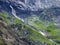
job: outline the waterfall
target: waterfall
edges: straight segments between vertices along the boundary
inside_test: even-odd
[[[15,17],[23,22],[24,22],[24,20],[17,16],[16,13],[16,12],[10,4],[11,10],[12,8],[12,13]]]

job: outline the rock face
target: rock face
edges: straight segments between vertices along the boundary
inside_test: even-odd
[[[58,20],[58,23],[59,23],[58,19],[59,20],[60,15],[59,11],[60,13],[60,8],[58,7],[54,7],[56,8],[50,8],[46,10],[43,11],[40,15],[40,19],[45,20],[46,22],[46,20],[50,21],[54,21],[57,22]]]
[[[39,24],[42,24],[44,21],[46,21],[46,20],[49,21],[48,23],[49,24],[49,22],[53,22],[53,23],[55,22],[55,25],[57,25],[59,28],[58,30],[60,30],[60,27],[59,27],[60,26],[60,1],[59,0],[0,0],[0,45],[40,45],[41,42],[41,45],[49,45],[48,43],[50,43],[50,42],[53,43],[53,42],[51,42],[52,41],[41,35],[39,32],[37,32],[38,30],[36,31],[36,28],[35,27],[30,26],[30,28],[27,26],[22,21],[18,20],[15,18],[16,16],[22,19],[27,23],[28,23],[27,25],[29,24],[27,19],[30,17],[32,19],[30,16],[32,15],[33,17],[35,19],[33,20],[34,21],[34,20],[37,20],[37,21],[35,21],[35,24],[34,24],[34,22],[32,22],[32,20],[30,20],[31,21],[31,25],[35,25],[36,24],[36,27],[38,24],[39,26],[37,27],[37,29],[39,28],[45,27],[43,26],[45,23],[42,25],[42,27],[40,27],[40,25]],[[34,17],[35,14],[37,16],[37,18],[36,17]],[[45,28],[44,28],[44,30],[42,29],[41,30],[45,31]],[[57,32],[59,32],[60,33],[59,31],[56,32],[57,35],[58,35]],[[48,29],[50,29],[50,25],[49,28],[47,27]],[[37,20],[38,19],[40,18],[40,20]],[[36,40],[36,42],[34,41],[33,40]],[[41,20],[41,23],[40,23],[40,20]],[[47,31],[50,32],[50,30]],[[51,28],[53,28],[52,26]],[[52,29],[51,30],[53,32]],[[1,13],[3,13],[1,14]],[[15,15],[15,17],[14,16]],[[53,22],[53,21],[55,21]],[[54,34],[54,35],[56,35]],[[31,39],[31,38],[33,38]],[[34,39],[32,40],[32,39]],[[38,22],[37,21],[38,21]],[[37,23],[36,22],[37,22]],[[47,23],[46,23],[47,24]],[[47,26],[48,26],[48,25]],[[33,30],[32,29],[33,29]],[[35,30],[34,29],[35,29]],[[55,29],[54,29],[55,30]],[[46,33],[47,34],[47,33]],[[53,36],[53,35],[52,35]],[[41,40],[41,41],[40,41]],[[43,41],[42,40],[43,40]],[[56,42],[56,41],[55,42]],[[57,41],[58,42],[58,41]],[[38,43],[38,44],[37,44]],[[54,44],[55,44],[55,43]]]
[[[35,0],[4,0],[6,1],[2,0],[1,1],[11,4],[9,5],[13,5],[18,6],[19,9],[24,10],[27,8],[33,11],[35,10],[35,11],[39,9],[37,8],[43,8],[41,9],[48,8],[49,8],[53,6],[58,6],[59,8],[60,4],[59,2],[60,2],[59,0],[52,0],[54,1],[50,0],[37,0],[39,1]]]
[[[54,1],[50,0],[37,0],[39,1],[35,0],[0,0],[0,12],[9,12],[7,13],[12,14],[12,10],[10,6],[12,6],[14,9],[17,16],[23,19],[24,19],[34,14],[37,15],[41,13],[44,9],[48,8],[59,7],[60,3],[59,4],[60,1],[58,0],[52,0]]]
[[[0,0],[0,12],[8,12],[8,13],[12,14],[12,10],[10,6],[12,6],[16,12],[17,16],[19,16],[20,18],[25,18],[31,15],[36,14],[38,10],[39,11],[38,13],[39,13],[44,10],[43,9],[50,8],[50,7],[60,7],[57,5],[60,4],[59,2],[60,2],[60,1],[53,0],[53,1],[52,0],[46,0],[44,1],[44,0],[38,0],[38,1],[37,0]],[[50,6],[50,5],[52,5]],[[31,13],[31,12],[33,12]],[[32,14],[32,13],[34,13]],[[54,5],[55,5],[55,6]],[[38,15],[38,14],[37,15]]]

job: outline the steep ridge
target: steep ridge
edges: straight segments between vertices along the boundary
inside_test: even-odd
[[[52,19],[51,16],[47,16],[49,15],[47,14],[52,15],[54,16],[52,17],[57,17],[56,20],[52,20],[55,21],[57,22],[55,23],[58,23],[57,20],[59,21],[59,18],[58,18],[60,14],[59,12],[60,12],[59,10],[60,10],[60,9],[58,9],[54,12],[55,9],[54,10],[55,5],[54,7],[55,3],[57,3],[56,6],[59,7],[57,6],[59,3],[60,2],[55,0],[53,1],[52,2],[53,5],[50,4],[51,2],[50,1],[46,2],[48,0],[43,1],[39,0],[38,1],[34,0],[37,2],[32,1],[32,3],[30,0],[28,1],[26,0],[26,3],[25,1],[17,0],[18,1],[14,0],[9,0],[3,1],[5,0],[0,0],[0,12],[3,13],[7,13],[5,14],[1,14],[3,15],[2,17],[0,13],[0,15],[1,19],[3,17],[7,23],[9,25],[6,27],[9,27],[9,29],[6,29],[10,31],[8,32],[10,36],[12,34],[14,35],[12,37],[16,40],[13,40],[17,42],[11,42],[14,43],[16,45],[25,45],[23,44],[29,45],[41,45],[39,44],[44,45],[59,45],[56,43],[60,42],[58,40],[56,41],[55,37],[52,41],[51,39],[53,39],[51,38],[55,36],[55,33],[56,33],[56,35],[60,36],[57,34],[58,31],[59,31],[60,33],[59,29],[60,30],[59,28],[58,30],[57,32],[52,33],[54,29],[56,31],[54,28],[55,27],[53,24],[53,28],[52,27],[49,27],[52,25],[48,25],[48,27],[45,29],[46,26],[45,25],[46,25],[44,21],[44,23],[45,24],[42,24],[43,22],[45,19],[45,15],[47,17],[46,21],[47,20],[51,22],[51,18]],[[35,17],[34,20],[31,21],[31,20],[28,21],[32,24],[31,25],[27,23],[24,23],[27,21],[25,19],[27,18],[28,20],[30,16],[35,14],[38,15],[34,12],[38,12],[39,17],[40,16],[40,20],[39,20],[36,22]],[[44,34],[46,33],[42,32],[46,30],[47,31],[51,34],[52,34],[54,35],[52,35],[48,37],[44,36]],[[53,9],[47,9],[45,8],[50,8],[49,5],[51,5],[51,8]],[[42,4],[37,4],[38,2]],[[40,22],[41,19],[42,20],[44,20],[42,21]],[[39,6],[42,5],[42,7]],[[58,14],[58,16],[56,16],[57,14]],[[37,25],[40,24],[41,23],[41,25]],[[8,40],[10,41],[9,38]],[[45,3],[43,3],[44,1]],[[43,5],[45,4],[45,6]],[[48,12],[46,11],[48,10]],[[53,12],[51,12],[52,10]],[[8,12],[8,16],[7,14]],[[58,13],[56,14],[54,13]],[[11,15],[11,19],[10,17]],[[51,28],[53,29],[49,29]],[[10,30],[11,28],[11,32]],[[22,44],[20,44],[21,42]],[[37,5],[34,5],[35,4]],[[29,25],[26,25],[27,24]],[[23,28],[20,28],[21,27]]]
[[[39,1],[35,0],[5,0],[7,1],[2,0],[1,1],[5,2],[14,6],[14,5],[19,9],[23,10],[27,9],[33,11],[37,11],[38,9],[42,9],[46,8],[55,7],[57,6],[58,8],[60,5],[60,1],[58,0],[52,0],[54,1],[50,0],[37,0]]]
[[[2,33],[4,34],[2,35],[3,37],[2,38],[3,40],[5,40],[6,45],[9,45],[10,44],[10,45],[25,45],[26,44],[26,45],[40,45],[41,44],[41,45],[44,45],[44,44],[50,44],[51,45],[54,44],[55,45],[57,43],[51,41],[41,34],[34,29],[32,28],[27,25],[24,24],[24,23],[12,16],[10,16],[6,14],[2,14],[2,13],[0,13],[0,19],[1,21],[0,22],[4,24],[1,24],[2,28],[0,29]],[[8,38],[5,38],[5,35],[7,35],[6,37]],[[6,40],[10,43],[7,43]],[[9,35],[11,36],[9,37]],[[5,45],[3,44],[4,42],[2,44]],[[11,37],[11,39],[10,38]],[[12,44],[11,43],[12,42]],[[2,20],[3,19],[3,20]],[[5,30],[6,30],[6,31]],[[8,34],[8,35],[7,34]],[[38,43],[39,42],[39,43]],[[22,43],[22,44],[21,44]]]

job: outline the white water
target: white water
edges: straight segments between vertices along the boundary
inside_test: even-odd
[[[38,32],[40,33],[44,36],[47,36],[41,31]]]
[[[15,17],[23,22],[25,21],[17,16],[15,11],[11,5],[10,6],[12,10],[12,13]]]

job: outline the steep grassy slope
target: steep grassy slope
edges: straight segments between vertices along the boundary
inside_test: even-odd
[[[4,40],[7,45],[11,44],[10,45],[14,45],[16,43],[16,45],[19,44],[23,45],[24,44],[24,45],[27,44],[27,45],[40,45],[41,44],[41,45],[47,45],[48,43],[49,45],[55,45],[57,43],[53,42],[46,38],[47,38],[35,30],[34,28],[32,28],[31,27],[25,24],[23,22],[15,18],[15,17],[12,16],[9,16],[9,15],[4,13],[2,14],[2,13],[0,13],[0,24],[3,23],[2,25],[0,25],[1,26],[3,27],[0,29],[2,33],[3,32],[3,35],[1,36],[3,40]],[[7,37],[7,39],[4,38]],[[7,43],[7,41],[10,43]],[[4,35],[4,37],[2,37]],[[11,39],[9,37],[11,37]],[[5,35],[4,35],[5,32]],[[2,43],[3,44],[4,42]],[[6,36],[6,35],[8,35]],[[11,35],[9,36],[9,35]],[[6,41],[6,40],[8,40]],[[12,40],[10,41],[10,40]],[[18,42],[20,42],[18,43]],[[12,42],[12,43],[11,43]],[[22,43],[22,44],[21,44]]]
[[[40,17],[39,17],[35,15],[33,15],[29,17],[26,19],[28,23],[26,23],[30,25],[34,28],[37,29],[38,33],[39,31],[39,30],[43,32],[48,39],[52,39],[51,40],[56,42],[60,44],[59,41],[60,43],[59,39],[60,41],[60,34],[59,36],[60,32],[60,20],[59,22],[60,18],[59,20],[60,15],[59,11],[60,13],[60,8],[49,8],[51,9],[47,9],[43,11],[40,15]]]

